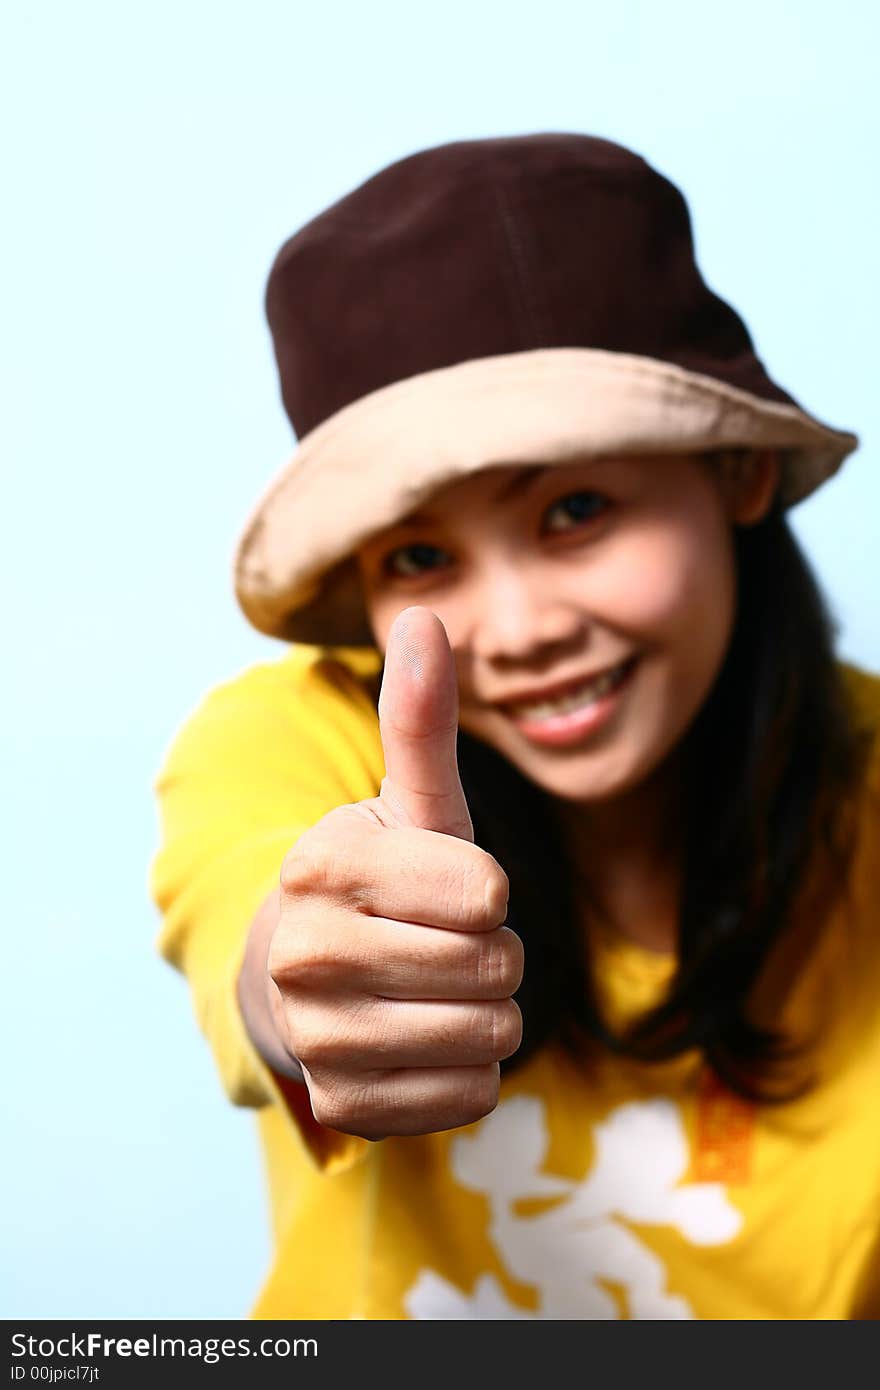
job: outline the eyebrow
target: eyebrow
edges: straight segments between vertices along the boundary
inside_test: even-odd
[[[505,483],[491,499],[493,505],[507,501],[527,490],[538,476],[546,472],[546,465],[541,464],[520,468],[513,478]],[[436,524],[437,518],[428,511],[418,511],[407,514],[400,524]]]

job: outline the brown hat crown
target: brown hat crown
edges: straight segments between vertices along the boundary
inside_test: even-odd
[[[687,204],[679,190],[638,155],[612,142],[582,134],[542,133],[454,142],[409,155],[375,174],[300,229],[278,252],[267,284],[266,305],[287,413],[300,439],[348,404],[390,383],[467,360],[550,347],[583,347],[639,355],[704,374],[772,402],[798,404],[768,378],[740,315],[707,287],[696,264]]]

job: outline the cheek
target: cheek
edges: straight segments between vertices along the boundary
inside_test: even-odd
[[[451,601],[447,595],[439,602],[435,594],[423,592],[403,596],[399,593],[389,593],[376,586],[362,586],[362,597],[375,642],[382,654],[386,651],[389,633],[396,617],[404,610],[412,606],[425,606],[438,616],[443,624],[453,650],[461,640],[460,633],[467,624],[468,605],[459,598]]]
[[[386,594],[363,586],[362,591],[364,605],[376,645],[383,654],[386,650],[389,632],[397,614],[409,605],[405,603],[396,602]]]
[[[396,611],[386,611],[383,605],[368,605],[368,614],[376,645],[384,655],[387,648],[388,637],[393,620],[396,615]]]
[[[701,525],[647,525],[623,539],[589,591],[596,618],[601,617],[646,646],[714,646],[729,633],[735,593],[735,567],[731,539],[726,529],[703,518]]]

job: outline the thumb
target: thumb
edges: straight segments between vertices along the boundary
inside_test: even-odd
[[[444,626],[435,613],[424,607],[409,607],[396,616],[389,633],[378,710],[386,773],[379,796],[397,821],[473,841],[474,833],[457,766],[458,692],[454,659]]]

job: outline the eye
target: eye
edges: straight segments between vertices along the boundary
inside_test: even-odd
[[[437,557],[444,557],[445,553],[437,547],[424,543],[416,543],[396,548],[386,555],[382,563],[383,572],[392,577],[405,578],[415,577],[429,570],[437,568]]]
[[[571,493],[560,499],[547,510],[548,529],[552,531],[561,531],[570,530],[592,519],[606,507],[606,499],[596,492],[586,490]]]

